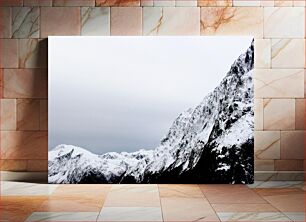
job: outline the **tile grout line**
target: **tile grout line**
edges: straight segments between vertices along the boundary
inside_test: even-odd
[[[279,208],[275,206],[270,202],[267,200],[262,196],[259,194],[257,194],[261,196],[259,197],[263,197],[261,198],[263,199],[269,204],[274,207],[277,211],[278,212],[282,213],[282,212]],[[267,189],[265,188],[260,188],[263,189]]]
[[[278,208],[271,203],[262,196],[255,191],[251,188],[250,188],[247,186],[249,190],[251,190],[263,199],[266,203],[267,204],[269,204],[277,210],[277,213],[279,213],[286,218],[287,218],[291,221],[294,221],[292,220],[283,212]],[[207,200],[209,203],[211,207],[214,211],[221,222],[222,222],[222,220],[219,216],[217,212],[215,210],[208,198],[207,199],[204,193],[200,187],[200,189],[203,195]],[[272,212],[258,212],[255,211],[251,212],[248,213],[274,213]],[[231,212],[234,213],[242,213],[240,212]],[[252,204],[251,202],[250,204]],[[199,188],[199,185],[198,186]]]
[[[97,222],[100,216],[102,210],[104,206],[106,199],[109,194],[109,191],[110,193],[112,186],[113,188],[113,184],[112,184],[109,189],[106,195],[105,194],[105,199],[98,214],[96,220],[96,222]]]
[[[278,213],[279,213],[290,220],[291,221],[292,221],[291,218],[290,218],[285,214],[277,207],[274,205],[261,195],[259,194],[255,191],[254,192],[258,195],[269,204],[276,209]],[[268,188],[258,188],[261,189],[270,189]]]
[[[257,188],[250,188],[247,186],[249,190],[253,190],[251,191],[253,192],[257,195],[263,200],[264,200],[266,204],[269,204],[274,207],[274,206],[263,197],[254,190],[255,189]],[[265,189],[264,187],[263,189]]]
[[[201,192],[203,196],[207,201],[215,213],[220,222],[222,222],[222,221],[217,212],[212,205],[212,204],[206,196],[200,187],[198,183],[197,185]]]
[[[160,204],[160,208],[161,212],[162,220],[164,222],[164,217],[162,207],[161,198],[160,193],[160,189],[159,184],[155,184],[157,185],[159,200]]]

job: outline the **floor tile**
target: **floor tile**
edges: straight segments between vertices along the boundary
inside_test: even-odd
[[[274,189],[255,189],[255,191],[259,194],[267,201],[273,206],[283,212],[301,212],[305,211],[305,191],[295,188],[276,188]]]
[[[191,185],[187,184],[182,185],[176,184],[161,184],[163,185],[158,185],[159,189],[160,197],[187,197],[192,198],[190,197],[197,198],[203,198],[204,196],[200,189],[198,185]]]
[[[26,221],[72,221],[96,221],[96,220],[98,216],[99,212],[35,212],[29,216]]]
[[[271,189],[267,188],[254,188],[256,189],[252,189],[261,196],[264,197],[276,196],[287,195],[298,194],[302,194],[306,192],[299,188],[275,188]]]
[[[250,189],[245,185],[223,185],[217,184],[219,185],[199,185],[204,195],[208,200],[211,203],[266,203],[266,201],[255,192],[251,189]]]
[[[270,204],[266,203],[256,204],[244,204],[246,203],[240,204],[234,204],[228,203],[226,204],[212,204],[212,206],[216,212],[277,212],[278,210]]]
[[[101,198],[105,199],[106,195],[110,191],[111,185],[107,184],[60,184],[62,185],[58,185],[58,186],[52,194],[52,196],[64,197],[65,196],[71,197],[72,196],[94,198]]]
[[[169,184],[154,185],[150,184],[137,184],[133,185],[123,184],[110,185],[106,184],[65,184],[57,185],[26,183],[2,181],[1,186],[0,209],[0,220],[17,221],[39,221],[43,220],[54,221],[95,221],[98,217],[98,221],[156,221],[177,222],[182,221],[186,222],[199,221],[305,221],[305,198],[304,183],[300,181],[280,181],[256,182],[252,185],[213,185]]]
[[[305,212],[283,212],[287,217],[293,221],[297,222],[298,221],[306,221],[305,214]]]
[[[71,197],[66,196],[60,197],[56,196],[52,196],[43,202],[41,206],[38,210],[40,212],[98,212],[100,211],[102,207],[104,202],[104,197],[92,199],[91,197],[80,197],[74,196],[76,197],[70,196]]]
[[[290,219],[281,213],[279,212],[263,212],[259,213],[249,212],[244,212],[236,213],[230,212],[226,212],[224,213],[218,213],[218,215],[222,222],[223,221],[249,221],[247,222],[253,221],[251,222],[260,221],[266,221],[264,222],[271,221],[291,221]]]
[[[246,185],[250,188],[302,188],[304,185],[304,181],[255,181],[254,184],[252,184]]]
[[[38,208],[47,197],[39,196],[9,196],[11,197],[5,196],[1,196],[0,199],[0,221],[24,221],[30,214],[38,209]]]
[[[106,207],[158,207],[160,206],[160,202],[158,189],[157,185],[149,185],[138,184],[134,185],[113,185],[111,189],[107,195],[104,205]]]
[[[190,221],[219,221],[219,220],[213,209],[205,198],[188,198],[173,197],[169,198],[161,198],[162,209],[164,221],[185,221],[183,222]]]
[[[41,196],[48,195],[52,194],[55,189],[56,189],[58,185],[45,184],[25,183],[21,182],[1,181],[1,195],[4,196],[37,196],[35,195]]]
[[[103,207],[98,218],[98,221],[150,221],[163,221],[160,207]]]

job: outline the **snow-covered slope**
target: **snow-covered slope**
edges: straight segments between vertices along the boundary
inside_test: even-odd
[[[253,44],[234,62],[229,71],[219,85],[215,88],[213,92],[209,93],[197,107],[189,109],[178,116],[174,121],[167,134],[155,150],[141,150],[131,153],[118,153],[112,152],[101,155],[97,155],[79,147],[68,145],[60,145],[49,152],[49,183],[180,183],[253,183],[253,130],[254,126],[253,119],[253,93],[252,72],[254,60]]]

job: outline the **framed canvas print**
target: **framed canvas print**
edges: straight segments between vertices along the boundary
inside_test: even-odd
[[[254,130],[253,85],[254,50],[252,37],[169,37],[54,37],[48,39],[48,137],[49,141],[48,164],[48,183],[253,183]]]

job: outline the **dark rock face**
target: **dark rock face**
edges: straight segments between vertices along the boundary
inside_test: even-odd
[[[181,113],[173,123],[165,137],[157,148],[153,150],[142,150],[132,153],[108,153],[101,155],[95,155],[81,148],[62,144],[49,152],[49,183],[56,183],[249,183],[253,182],[254,140],[253,133],[254,125],[252,72],[254,61],[254,49],[252,41],[251,47],[234,62],[229,71],[214,91],[208,94],[198,106]]]

